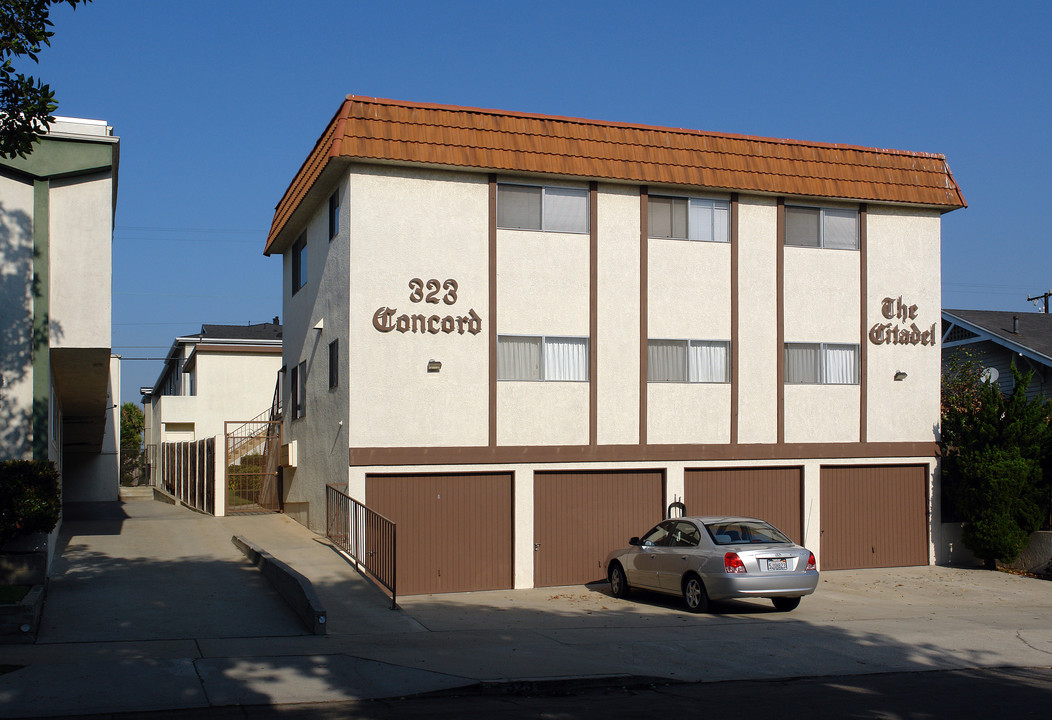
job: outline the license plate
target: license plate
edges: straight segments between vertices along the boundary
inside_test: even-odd
[[[767,567],[768,571],[784,571],[788,570],[787,559],[767,559]]]

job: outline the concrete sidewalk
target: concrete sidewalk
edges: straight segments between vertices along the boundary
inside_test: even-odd
[[[399,611],[323,539],[282,515],[211,518],[146,498],[127,495],[122,503],[92,508],[88,517],[66,520],[37,644],[0,646],[0,665],[22,666],[0,676],[0,717],[42,717],[259,704],[317,703],[392,697],[510,681],[585,681],[616,677],[697,682],[982,667],[1047,667],[1052,665],[1052,583],[981,571],[931,567],[824,573],[818,591],[791,614],[776,613],[767,601],[717,603],[713,614],[697,616],[684,612],[677,599],[637,594],[624,601],[609,597],[605,585],[399,598]],[[295,615],[230,540],[238,534],[309,578],[327,611],[327,636],[308,635]]]

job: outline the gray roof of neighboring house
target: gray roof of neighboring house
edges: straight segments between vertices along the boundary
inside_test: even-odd
[[[188,337],[198,337],[213,340],[225,339],[230,340],[282,340],[282,327],[280,323],[273,322],[250,325],[223,325],[203,324],[201,333]]]
[[[944,318],[948,319],[978,332],[993,341],[1017,351],[1026,350],[1028,355],[1047,364],[1052,365],[1052,314],[1024,312],[943,309],[942,313]],[[1018,318],[1018,333],[1014,332],[1016,318]]]

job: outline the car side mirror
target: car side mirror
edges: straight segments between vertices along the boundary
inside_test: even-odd
[[[635,537],[630,538],[629,543],[630,546],[636,546],[640,545],[640,541],[639,537]]]

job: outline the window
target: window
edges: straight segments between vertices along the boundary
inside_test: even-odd
[[[507,229],[524,229],[556,232],[585,233],[589,232],[589,191],[581,189],[502,184],[498,186],[498,226]]]
[[[730,242],[730,203],[725,201],[696,198],[686,198],[651,196],[648,200],[648,235],[652,238],[663,238],[713,242]]]
[[[850,344],[800,343],[785,343],[785,382],[789,384],[834,384],[855,385],[859,384],[859,346]]]
[[[498,341],[498,380],[567,381],[588,381],[588,358],[589,338],[569,337],[518,336],[499,336]]]
[[[330,196],[328,206],[328,236],[330,241],[339,233],[339,216],[340,204],[339,189]]]
[[[292,250],[292,294],[295,294],[306,283],[307,277],[306,233],[302,233],[293,245]]]
[[[728,383],[730,378],[730,343],[726,341],[676,340],[648,340],[647,380],[653,382]]]
[[[786,228],[785,244],[792,246],[858,250],[859,246],[858,211],[850,209],[786,206]]]
[[[329,381],[329,389],[338,388],[339,362],[338,339],[330,343],[328,347]]]
[[[305,417],[306,376],[306,362],[304,361],[295,366],[290,371],[290,400],[291,416],[293,419]]]

